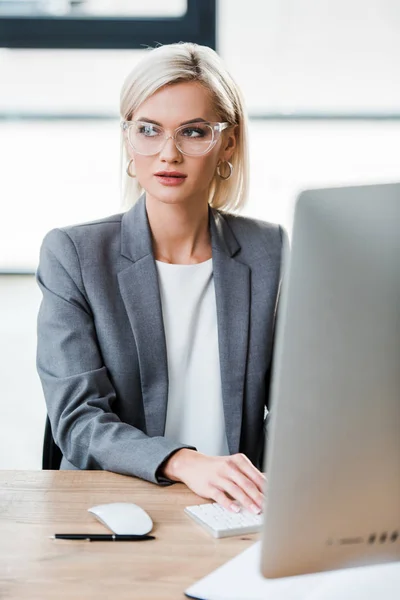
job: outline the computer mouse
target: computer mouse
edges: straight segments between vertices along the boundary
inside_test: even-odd
[[[118,535],[142,535],[146,534],[152,530],[153,524],[152,520],[145,510],[133,503],[117,502],[119,503],[112,503],[99,505],[89,508],[88,512],[92,513],[96,518],[113,532]]]

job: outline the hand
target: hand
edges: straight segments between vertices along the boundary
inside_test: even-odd
[[[239,504],[257,515],[261,511],[263,502],[263,490],[266,479],[264,474],[259,471],[244,454],[237,454],[229,456],[213,457],[188,449],[182,449],[173,454],[165,464],[162,473],[171,480],[184,482],[193,492],[202,497],[214,500],[225,508],[234,512],[240,511]]]

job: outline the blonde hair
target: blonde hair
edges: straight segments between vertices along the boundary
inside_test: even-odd
[[[210,206],[225,211],[234,212],[242,208],[247,200],[248,186],[248,146],[247,119],[242,95],[239,88],[226,69],[222,61],[215,51],[208,47],[195,44],[182,42],[149,49],[148,54],[134,67],[125,80],[120,94],[120,115],[122,120],[130,120],[133,114],[142,103],[163,86],[176,83],[196,81],[205,86],[211,93],[217,113],[221,121],[225,121],[232,125],[237,125],[237,137],[235,151],[230,161],[233,166],[233,175],[226,182],[215,175],[210,186],[208,201]],[[137,180],[128,176],[126,172],[126,166],[130,158],[126,150],[124,136],[121,129],[121,184],[122,200],[125,207],[133,206],[143,191]]]

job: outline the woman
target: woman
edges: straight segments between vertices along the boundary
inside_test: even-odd
[[[182,43],[155,48],[129,73],[121,93],[121,138],[126,167],[124,194],[131,203],[142,193],[129,211],[99,221],[50,231],[43,242],[37,276],[43,295],[38,321],[38,367],[55,441],[63,453],[62,469],[102,469],[143,478],[161,485],[181,481],[202,497],[211,499],[236,512],[240,504],[256,513],[261,510],[264,475],[260,472],[264,439],[264,417],[268,391],[274,320],[280,274],[282,228],[232,214],[243,206],[247,189],[247,152],[246,119],[240,92],[214,51],[194,44]]]

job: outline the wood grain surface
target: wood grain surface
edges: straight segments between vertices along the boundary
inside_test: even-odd
[[[259,534],[217,540],[213,538],[183,512],[185,506],[205,502],[182,484],[162,487],[134,478],[103,471],[0,471],[0,599],[59,600],[72,599],[77,600],[182,599],[186,588],[245,549],[259,538]],[[96,542],[53,540],[48,537],[56,533],[104,533],[109,531],[86,510],[92,506],[110,502],[133,502],[145,509],[153,519],[155,540],[142,542]]]

